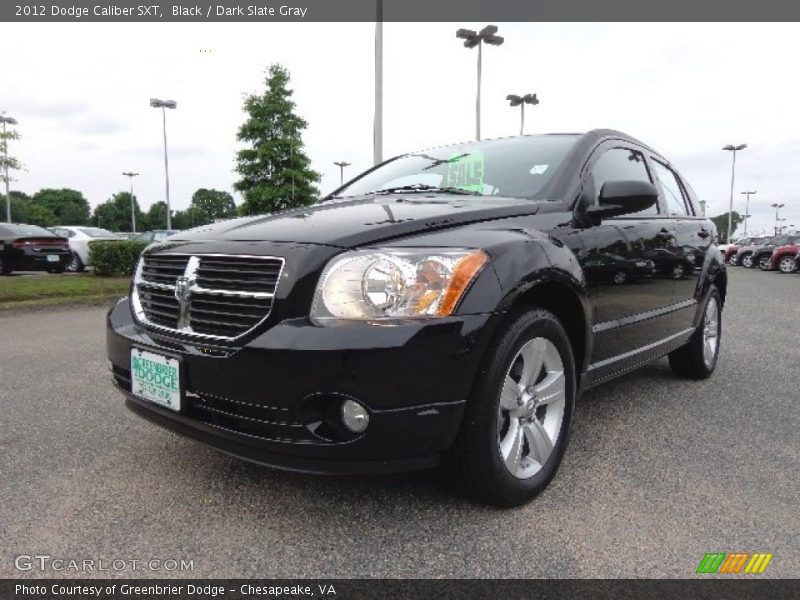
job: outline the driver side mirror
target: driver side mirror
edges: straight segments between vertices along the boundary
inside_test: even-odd
[[[657,203],[658,192],[653,183],[636,180],[617,180],[604,183],[599,196],[598,204],[586,207],[588,215],[595,224],[599,224],[601,219],[635,213],[648,209]]]

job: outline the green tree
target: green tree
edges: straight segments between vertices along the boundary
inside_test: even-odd
[[[246,96],[243,108],[249,116],[238,132],[236,140],[247,143],[247,147],[238,152],[236,170],[242,178],[233,187],[244,195],[244,202],[239,209],[242,214],[259,214],[312,204],[317,200],[318,190],[314,184],[320,180],[320,174],[310,169],[310,160],[305,153],[301,135],[307,124],[305,120],[294,113],[295,105],[292,99],[293,91],[287,88],[290,78],[287,69],[277,64],[269,67],[265,80],[266,91],[262,94]]]
[[[66,188],[56,189],[46,188],[40,190],[34,194],[32,201],[36,204],[52,212],[57,217],[57,224],[64,225],[85,225],[89,223],[91,211],[88,202],[81,192]]]
[[[728,223],[728,212],[710,218],[715,225],[719,236],[720,243],[728,243],[727,235]],[[745,220],[738,212],[734,211],[730,213],[731,217],[731,239],[735,238],[734,234],[739,224]]]
[[[196,207],[190,207],[185,210],[175,211],[172,220],[172,225],[174,229],[183,230],[207,224],[213,221],[204,210]]]
[[[22,192],[16,191],[10,191],[11,203],[11,210],[14,222],[37,225],[47,227],[57,224],[57,218],[50,210],[34,203],[28,195]]]
[[[145,217],[145,221],[147,225],[147,229],[153,230],[154,229],[165,229],[167,224],[166,222],[167,206],[165,201],[158,201],[151,205]],[[142,227],[142,231],[146,228]]]
[[[113,231],[132,231],[131,206],[131,196],[128,191],[116,193],[109,199],[95,207],[91,220],[91,224]],[[138,202],[134,195],[134,209],[137,227],[137,231],[144,231],[147,226],[146,217],[139,207]]]
[[[19,160],[9,154],[8,149],[10,141],[19,139],[19,133],[15,130],[6,130],[0,129],[0,181],[4,186],[14,180],[8,172],[23,169]],[[3,197],[3,207],[2,209],[3,221],[6,215],[6,208],[5,197]],[[12,214],[11,212],[12,221],[23,222],[14,214],[12,206]],[[0,111],[0,116],[4,115],[6,111]]]
[[[206,214],[206,222],[210,222],[216,219],[230,218],[236,216],[236,207],[233,197],[227,192],[212,189],[200,188],[192,195],[192,207]],[[195,217],[199,217],[199,213],[195,212]]]

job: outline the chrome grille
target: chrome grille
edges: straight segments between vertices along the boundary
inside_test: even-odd
[[[227,255],[187,255],[162,253],[144,256],[136,272],[133,302],[134,310],[143,324],[194,336],[218,339],[233,339],[245,334],[267,318],[271,310],[274,296],[284,264],[283,259],[274,257]]]

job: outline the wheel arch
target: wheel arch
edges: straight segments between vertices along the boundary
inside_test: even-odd
[[[508,300],[508,308],[538,307],[547,310],[556,316],[564,328],[570,341],[572,348],[577,373],[578,377],[585,371],[591,351],[591,335],[588,299],[572,286],[563,281],[545,277],[541,277],[527,286],[512,298]]]

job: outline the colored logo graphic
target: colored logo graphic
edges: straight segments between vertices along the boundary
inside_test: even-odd
[[[737,574],[741,573],[748,574],[760,574],[764,572],[767,566],[773,557],[773,553],[747,553],[745,552],[733,553],[716,552],[718,553],[706,553],[695,573],[702,574]]]

